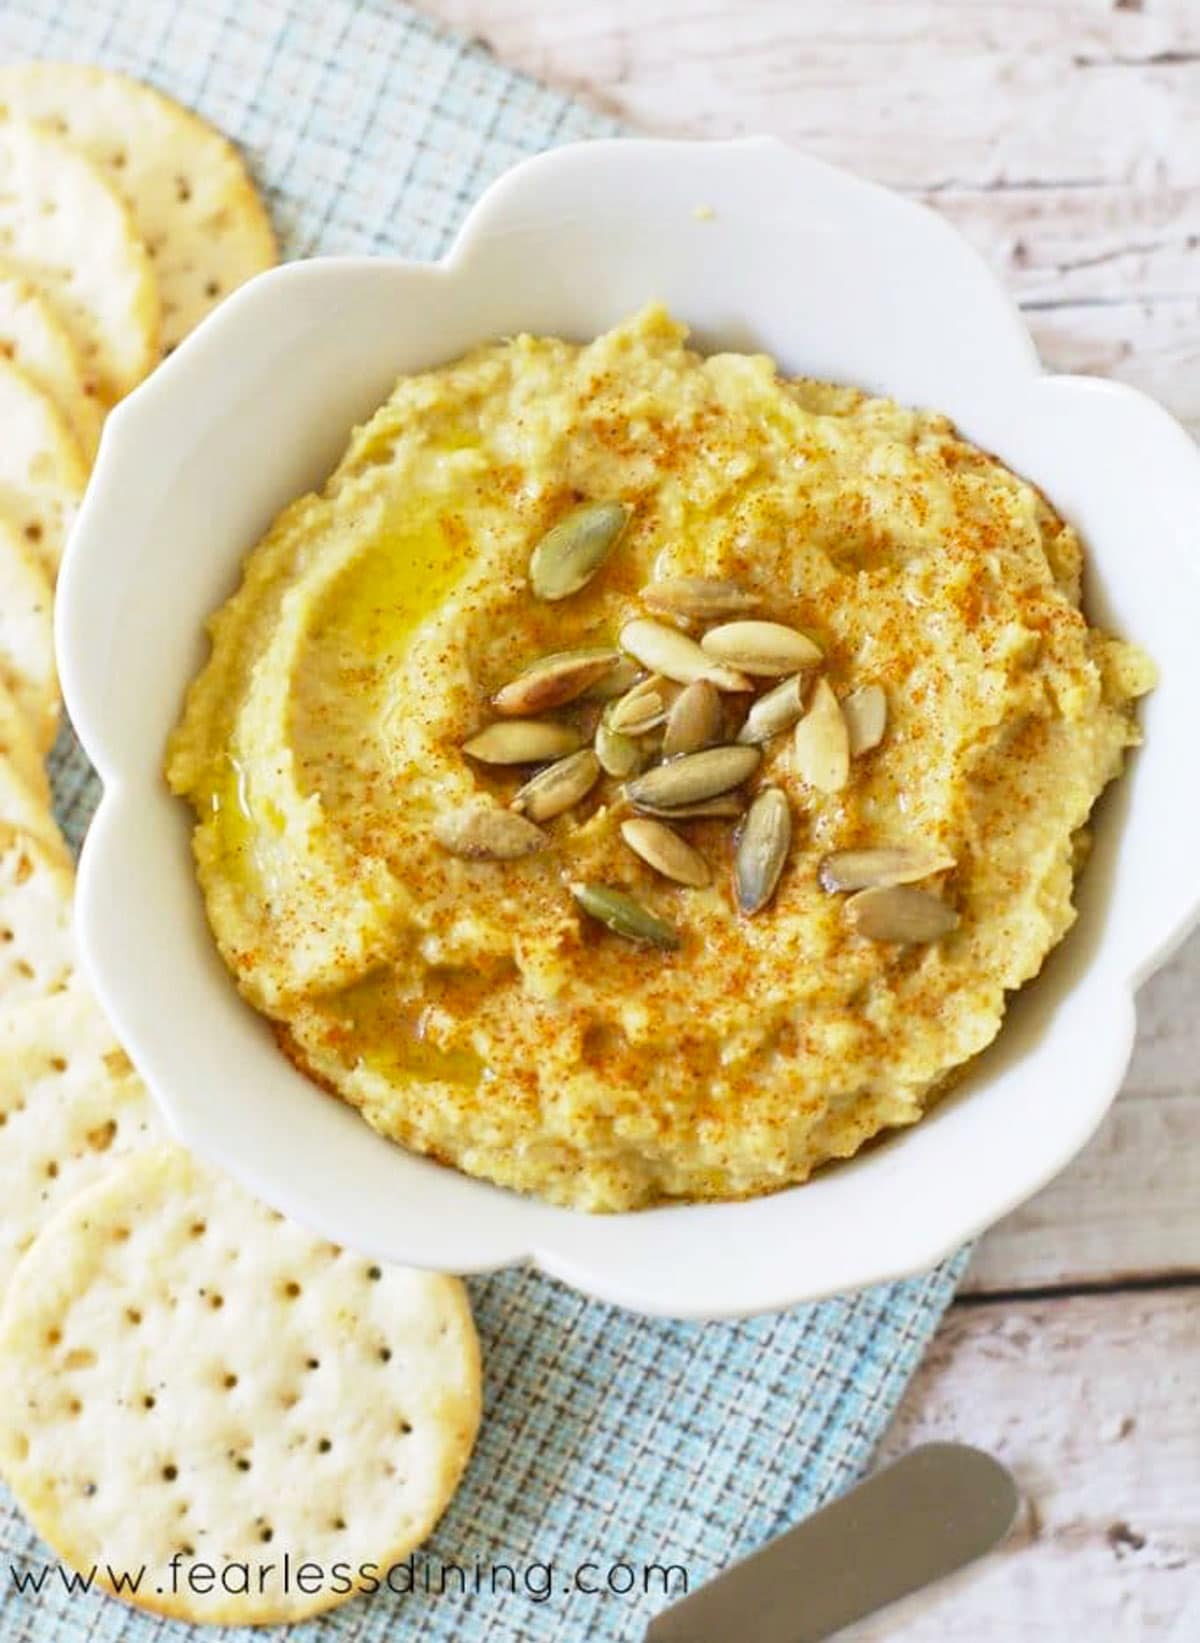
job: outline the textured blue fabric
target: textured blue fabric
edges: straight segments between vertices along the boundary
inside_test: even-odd
[[[640,1319],[583,1298],[528,1270],[471,1282],[487,1369],[485,1425],[466,1483],[416,1564],[435,1592],[362,1598],[290,1634],[302,1640],[506,1640],[641,1639],[647,1620],[666,1600],[641,1565],[683,1565],[693,1586],[848,1485],[863,1469],[957,1282],[962,1255],[923,1278],[737,1325],[686,1325]],[[240,142],[266,192],[287,255],[379,251],[431,259],[443,253],[466,209],[493,177],[522,156],[564,140],[613,133],[611,122],[498,66],[483,50],[444,33],[396,0],[116,0],[3,0],[0,45],[5,60],[38,57],[100,62],[144,77],[197,109]],[[105,1597],[69,1597],[49,1582],[40,1598],[14,1596],[5,1564],[35,1569],[48,1554],[5,1496],[0,1498],[0,1643],[117,1643],[183,1637],[189,1628],[140,1614]],[[77,844],[94,804],[94,780],[68,730],[53,760],[60,819]],[[631,1593],[568,1591],[581,1564],[585,1583],[630,1582]],[[463,1597],[448,1564],[458,1564],[483,1590]],[[494,1564],[513,1567],[519,1590],[511,1594]],[[543,1599],[543,1565],[553,1565],[553,1593]],[[208,1637],[252,1636],[209,1629]]]

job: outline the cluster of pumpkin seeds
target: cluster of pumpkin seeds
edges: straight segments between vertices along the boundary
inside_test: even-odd
[[[541,825],[578,805],[605,776],[619,782],[632,815],[621,823],[622,841],[640,860],[674,884],[700,889],[712,882],[709,862],[677,829],[697,818],[726,818],[736,823],[733,884],[736,905],[746,917],[762,912],[775,895],[792,843],[792,809],[781,787],[762,786],[748,804],[744,789],[773,739],[791,734],[793,770],[809,787],[832,794],[848,785],[853,761],[879,745],[887,732],[888,698],[879,684],[866,684],[841,699],[820,673],[823,651],[807,633],[759,616],[759,596],[729,580],[686,577],[653,580],[640,593],[648,615],[625,624],[617,646],[570,650],[542,657],[497,691],[492,703],[499,717],[464,744],[463,753],[486,766],[540,766],[504,808],[481,804],[438,818],[433,832],[445,849],[471,860],[514,860],[545,848],[550,840]],[[882,942],[927,942],[945,935],[959,922],[952,908],[917,883],[954,866],[953,859],[934,847],[891,845],[835,852],[820,863],[819,882],[829,894],[846,894],[845,915],[856,932]],[[590,501],[571,510],[537,543],[528,575],[535,598],[552,603],[580,592],[605,563],[626,529],[633,510],[625,502]],[[575,883],[571,890],[580,908],[624,938],[668,950],[679,944],[675,928],[618,887]],[[538,717],[586,699],[603,705],[589,739],[573,724]]]

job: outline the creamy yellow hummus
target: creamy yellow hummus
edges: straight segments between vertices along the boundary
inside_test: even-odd
[[[212,657],[192,687],[168,754],[169,784],[195,806],[197,869],[218,948],[245,996],[274,1022],[287,1054],[389,1137],[468,1172],[578,1208],[613,1211],[664,1200],[742,1197],[793,1184],[887,1128],[917,1121],[950,1076],[997,1035],[1008,992],[1029,980],[1073,921],[1073,883],[1091,807],[1138,737],[1129,702],[1153,682],[1142,654],[1090,627],[1080,610],[1080,542],[1034,488],[958,437],[947,419],[845,388],[783,378],[768,357],[688,352],[684,329],[653,307],[586,346],[522,335],[403,381],[351,444],[325,488],[288,506],[247,559],[242,586],[211,621]],[[773,900],[752,919],[739,912],[729,886],[734,833],[724,818],[688,821],[682,829],[714,869],[710,886],[689,889],[665,880],[623,843],[621,785],[607,778],[547,828],[550,848],[516,861],[464,861],[438,845],[435,819],[479,801],[504,805],[530,773],[475,763],[461,747],[495,716],[488,701],[504,683],[545,653],[614,642],[652,577],[728,578],[761,596],[761,615],[811,634],[824,651],[823,674],[839,697],[869,681],[887,692],[888,731],[835,793],[804,780],[789,733],[769,742],[748,791],[771,783],[786,793],[794,820],[790,855]],[[943,939],[908,945],[859,935],[817,875],[830,851],[913,841],[939,847],[956,864],[935,883],[960,920]],[[572,507],[585,498],[621,499],[633,512],[618,548],[582,592],[552,604],[530,596],[530,549]],[[675,951],[633,945],[586,917],[568,887],[585,881],[623,888],[679,931]],[[584,700],[551,716],[590,732],[597,709]]]

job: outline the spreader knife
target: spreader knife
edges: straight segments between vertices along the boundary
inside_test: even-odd
[[[941,1579],[993,1548],[1011,1529],[1020,1499],[1012,1476],[998,1461],[970,1445],[934,1442],[915,1449],[657,1616],[646,1632],[647,1643],[822,1643],[845,1627],[925,1585]]]

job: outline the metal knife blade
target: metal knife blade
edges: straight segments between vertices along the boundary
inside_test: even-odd
[[[946,1576],[993,1548],[1010,1530],[1020,1501],[1015,1482],[1005,1467],[978,1449],[957,1443],[932,1443],[915,1449],[657,1616],[646,1631],[646,1643],[819,1643],[906,1594]]]

